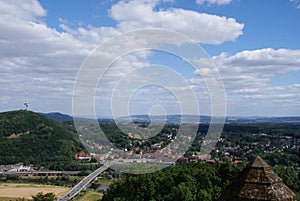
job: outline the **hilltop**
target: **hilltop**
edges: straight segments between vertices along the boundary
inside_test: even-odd
[[[73,117],[68,115],[57,112],[52,112],[50,113],[38,113],[41,115],[49,119],[52,119],[62,121],[72,121],[73,119]]]
[[[20,110],[18,111],[13,111],[0,113],[0,165],[13,164],[17,163],[32,164],[37,167],[44,166],[51,169],[62,169],[72,161],[74,160],[74,153],[85,149],[84,148],[76,134],[62,124],[54,120],[49,119],[37,113],[32,112],[30,111]]]

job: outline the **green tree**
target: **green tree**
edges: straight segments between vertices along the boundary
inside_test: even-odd
[[[183,201],[181,200],[188,201],[196,201],[196,195],[197,191],[195,183],[191,183],[187,182],[185,183],[181,183],[177,186],[175,186],[172,190],[173,194],[172,192],[171,200],[178,201]]]
[[[54,193],[48,193],[44,194],[41,192],[37,193],[36,195],[32,196],[33,200],[34,201],[55,201],[57,199]]]
[[[182,201],[180,200],[189,201],[203,200],[207,201],[216,200],[219,198],[221,190],[220,183],[221,179],[219,178],[215,167],[210,165],[198,163],[192,163],[178,166],[171,166],[161,171],[143,175],[136,175],[126,176],[121,180],[112,184],[108,190],[104,195],[103,201],[121,200],[128,201],[136,200],[143,201]]]

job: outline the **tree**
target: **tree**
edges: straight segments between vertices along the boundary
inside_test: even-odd
[[[196,195],[197,191],[196,187],[194,183],[190,183],[186,182],[185,183],[181,183],[173,188],[171,198],[171,200],[178,201],[183,201],[181,200],[190,201],[196,201]],[[207,201],[209,201],[208,199]]]
[[[33,200],[34,201],[53,201],[57,200],[57,199],[54,193],[48,193],[44,194],[41,192],[40,192],[34,196],[32,196]]]
[[[216,200],[220,196],[221,190],[220,184],[221,180],[218,176],[215,167],[206,164],[196,163],[184,164],[186,165],[171,166],[161,171],[142,175],[129,175],[111,185],[109,189],[104,194],[102,201],[120,200],[125,201],[139,200],[142,201],[151,201],[155,200],[160,201],[179,201],[183,200],[188,201],[196,201],[200,200],[207,201]]]

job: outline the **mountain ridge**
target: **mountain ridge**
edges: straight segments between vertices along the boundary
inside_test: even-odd
[[[115,123],[115,119],[117,122],[142,123],[149,123],[151,119],[157,122],[162,122],[166,121],[166,123],[179,123],[182,121],[188,122],[205,123],[210,123],[212,118],[211,116],[207,115],[183,115],[177,114],[162,116],[158,115],[154,116],[145,115],[141,114],[142,115],[134,115],[115,118],[109,117],[98,117],[99,122],[108,123]],[[300,124],[300,116],[281,116],[283,117],[277,116],[272,117],[260,116],[251,116],[247,117],[241,116],[225,116],[225,123],[283,123]],[[75,118],[71,116],[57,112],[53,112],[49,113],[39,113],[48,118],[57,120],[70,121]],[[216,120],[222,120],[222,118],[215,117]],[[91,119],[87,118],[82,117],[79,119]]]

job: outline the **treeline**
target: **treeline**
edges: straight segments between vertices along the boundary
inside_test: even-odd
[[[198,163],[191,163],[177,166],[171,166],[161,171],[148,174],[138,175],[132,175],[124,177],[121,181],[112,184],[108,190],[104,195],[102,201],[109,201],[113,200],[128,201],[136,200],[143,201],[161,200],[168,201],[183,201],[181,200],[190,201],[210,201],[218,199],[220,197],[222,189],[230,183],[245,166],[234,166],[228,163],[214,166]]]

